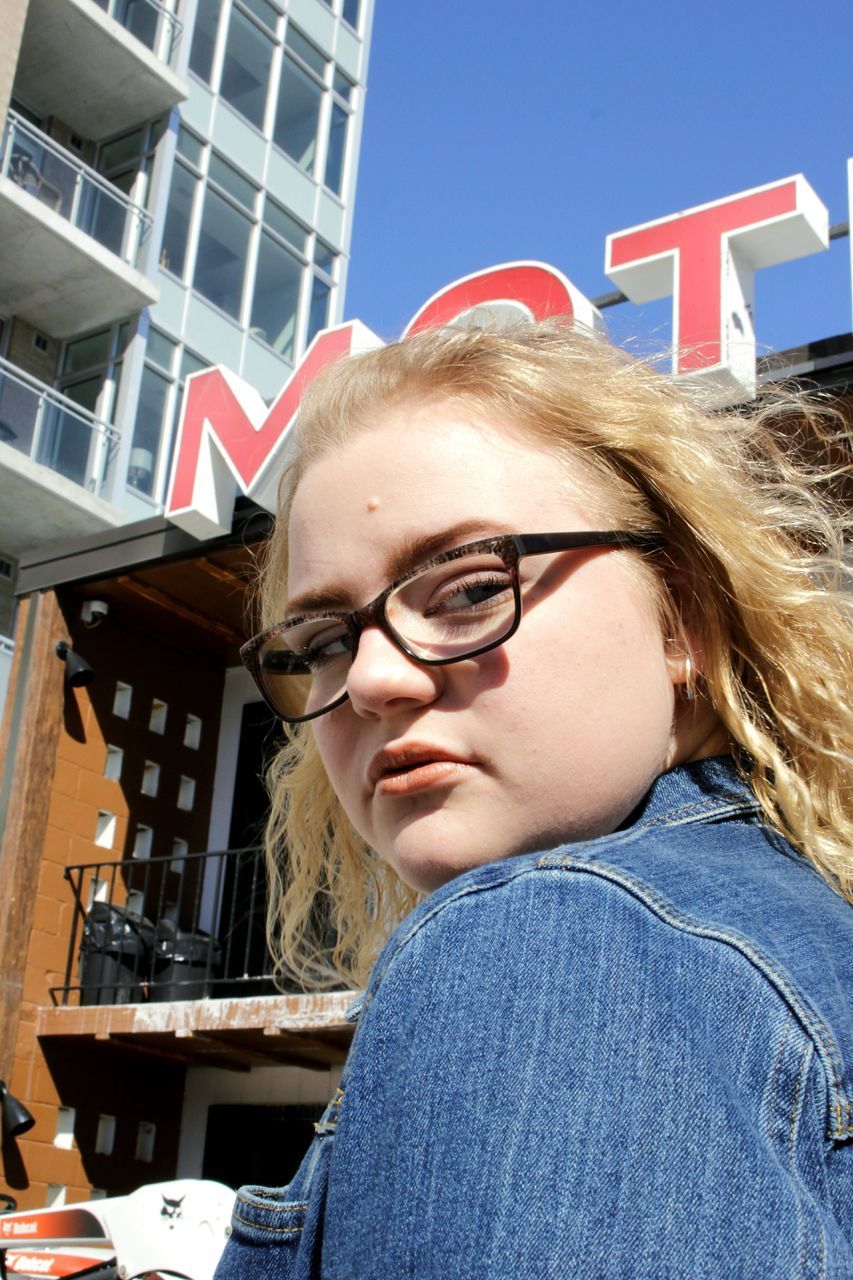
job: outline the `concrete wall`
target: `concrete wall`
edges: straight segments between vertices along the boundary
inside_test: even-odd
[[[18,57],[28,6],[28,0],[3,0],[0,10],[0,121],[5,121],[16,70]]]

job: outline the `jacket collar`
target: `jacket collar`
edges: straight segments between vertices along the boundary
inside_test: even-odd
[[[756,812],[760,807],[748,784],[739,774],[733,756],[724,755],[703,759],[678,766],[660,775],[655,781],[649,791],[621,828],[673,826],[703,820],[711,816],[719,818]]]

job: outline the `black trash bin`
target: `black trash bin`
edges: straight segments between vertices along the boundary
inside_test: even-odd
[[[163,919],[157,926],[155,942],[155,978],[150,990],[150,1000],[166,1001],[200,999],[210,995],[212,990],[212,980],[221,974],[221,948],[218,941],[202,931],[184,931],[178,925]]]
[[[153,955],[154,928],[151,922],[126,908],[108,903],[95,902],[85,916],[80,950],[81,970],[81,1005],[136,1003],[146,998],[144,984],[150,972]]]

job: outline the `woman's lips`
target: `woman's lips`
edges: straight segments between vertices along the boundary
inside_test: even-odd
[[[407,796],[453,782],[472,766],[460,760],[432,760],[394,771],[385,772],[379,778],[375,788],[376,792],[384,796]]]
[[[385,796],[397,796],[408,795],[434,787],[451,783],[472,767],[472,762],[443,748],[423,743],[400,743],[387,747],[376,753],[371,762],[368,771],[368,784],[371,790]]]

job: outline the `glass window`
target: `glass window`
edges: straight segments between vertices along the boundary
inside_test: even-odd
[[[62,393],[82,408],[94,414],[98,407],[98,401],[104,382],[104,375],[98,375],[73,382],[63,384]]]
[[[349,116],[345,109],[337,103],[333,103],[332,110],[324,179],[325,185],[337,194],[341,193],[348,121]]]
[[[137,129],[113,140],[103,145],[100,151],[98,166],[99,171],[103,173],[132,159],[136,159],[142,152],[144,145],[144,129]]]
[[[275,33],[279,14],[275,7],[266,0],[241,0],[244,6],[269,28]]]
[[[150,127],[149,144],[150,147],[156,147],[166,131],[168,126],[168,116],[164,115],[153,121]]]
[[[306,253],[308,230],[268,196],[265,201],[264,214],[264,221],[269,227],[280,235],[301,252]]]
[[[328,60],[325,55],[293,26],[289,24],[285,40],[286,45],[309,67],[322,78],[325,72],[326,65]]]
[[[343,4],[342,13],[344,20],[348,22],[353,28],[357,29],[359,24],[361,0],[343,0]]]
[[[251,226],[251,221],[209,187],[205,196],[195,268],[194,286],[207,298],[235,318],[239,318]]]
[[[106,329],[68,343],[66,347],[62,364],[62,375],[72,374],[84,369],[103,364],[108,360],[110,343],[110,329]]]
[[[146,364],[143,370],[133,436],[128,474],[128,485],[148,495],[152,494],[171,382]]]
[[[312,172],[316,153],[316,142],[323,89],[297,66],[289,57],[284,57],[274,135],[274,141],[306,171]]]
[[[171,371],[173,359],[178,344],[156,329],[152,327],[149,332],[146,348],[146,359],[166,370]]]
[[[334,72],[333,81],[333,87],[336,93],[344,99],[348,103],[350,102],[354,85],[341,71],[336,68]]]
[[[124,27],[129,31],[149,49],[154,50],[156,44],[159,19],[159,15],[156,8],[143,0],[127,0],[119,19]]]
[[[310,344],[316,333],[328,325],[329,307],[331,292],[330,286],[315,275],[312,285],[308,330],[306,342]]]
[[[228,33],[220,90],[221,96],[257,127],[262,127],[272,58],[272,41],[252,21],[235,8],[232,12]]]
[[[220,0],[198,0],[198,4],[189,61],[190,68],[205,82],[210,82],[219,16],[221,7]]]
[[[186,254],[195,190],[199,180],[181,164],[176,162],[173,170],[172,181],[165,221],[160,258],[160,265],[178,276],[183,278],[186,260]]]
[[[185,349],[182,355],[180,370],[180,377],[182,381],[190,374],[198,371],[209,366],[207,362],[195,356],[189,351]]]
[[[183,126],[180,124],[177,141],[177,150],[196,167],[200,167],[204,143]]]
[[[214,152],[210,158],[209,177],[248,209],[254,211],[257,188],[246,179],[235,169]]]
[[[329,275],[333,274],[334,266],[337,255],[335,251],[318,238],[316,242],[314,257],[314,261],[316,266]]]
[[[296,258],[267,234],[263,234],[261,238],[251,319],[252,331],[287,359],[294,359],[294,344],[298,311],[302,265]]]

